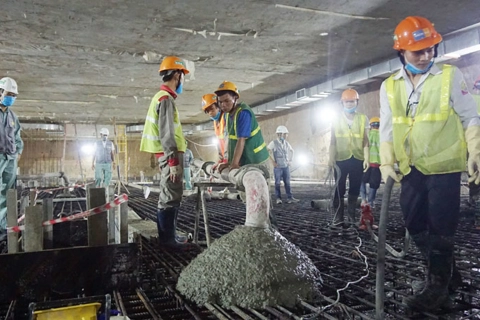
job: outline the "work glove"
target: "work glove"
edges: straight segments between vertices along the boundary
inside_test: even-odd
[[[365,146],[363,150],[364,156],[363,167],[365,173],[367,171],[369,167],[370,155],[370,151],[368,146]]]
[[[329,154],[328,167],[333,168],[335,164],[336,160],[336,147],[335,145],[331,145],[329,149]]]
[[[169,174],[170,179],[173,183],[177,183],[182,181],[183,177],[183,170],[181,165],[179,162],[178,158],[174,157],[176,158],[171,158],[168,160],[168,164],[170,172],[170,176]]]
[[[395,156],[394,155],[393,142],[382,142],[380,146],[380,160],[381,164],[380,169],[383,180],[386,182],[388,177],[391,177],[395,182],[400,182],[403,177],[402,175],[396,173],[394,169]]]
[[[467,168],[468,166],[468,174],[471,176],[468,180],[469,184],[473,182],[478,186],[480,183],[480,175],[479,171],[480,167],[480,126],[471,126],[466,129],[465,134],[465,138],[467,143],[468,157]]]

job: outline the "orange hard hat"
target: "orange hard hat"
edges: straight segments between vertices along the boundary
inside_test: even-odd
[[[217,102],[217,98],[216,94],[214,94],[208,93],[210,94],[205,94],[202,98],[202,110],[204,111],[213,104]]]
[[[233,82],[227,81],[223,81],[215,92],[217,94],[221,91],[231,91],[235,93],[239,97],[240,97],[238,88],[237,87]]]
[[[369,122],[371,124],[376,122],[378,123],[380,122],[380,118],[378,117],[372,117]]]
[[[162,61],[160,65],[159,72],[170,70],[181,70],[185,73],[183,74],[188,74],[189,72],[186,68],[185,63],[183,60],[175,56],[166,56]]]
[[[353,89],[349,88],[349,89],[344,90],[341,96],[341,101],[359,100],[359,95],[357,91]]]
[[[398,51],[402,50],[417,51],[432,47],[442,41],[442,37],[435,29],[432,23],[428,19],[418,16],[409,16],[400,22],[397,26],[394,32],[394,43],[393,48]]]

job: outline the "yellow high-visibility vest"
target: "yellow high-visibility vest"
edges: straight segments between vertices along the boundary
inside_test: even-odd
[[[364,160],[363,148],[363,144],[365,132],[365,128],[366,116],[359,113],[355,113],[351,128],[348,124],[344,116],[340,116],[334,124],[334,130],[336,141],[336,161],[341,161],[349,159],[353,156],[355,158],[359,160]]]

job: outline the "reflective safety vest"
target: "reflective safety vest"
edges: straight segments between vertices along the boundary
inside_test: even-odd
[[[370,148],[369,146],[370,156],[370,163],[380,164],[380,156],[379,152],[380,140],[379,130],[373,129],[371,129],[369,133],[369,142]]]
[[[14,155],[17,152],[16,147],[15,135],[16,125],[16,115],[8,107],[5,112],[0,111],[0,154]],[[4,121],[4,117],[6,118]]]
[[[104,148],[103,141],[98,141],[96,142],[95,161],[97,163],[112,163],[113,142],[109,140],[105,141],[105,146]]]
[[[226,125],[229,137],[228,146],[228,151],[229,157],[228,162],[230,165],[233,158],[235,148],[238,140],[237,135],[237,122],[240,111],[245,110],[249,112],[251,116],[251,132],[250,137],[246,139],[244,149],[240,161],[240,165],[253,164],[259,164],[264,162],[269,158],[269,154],[259,126],[255,116],[253,112],[249,106],[242,102],[238,106],[233,117],[233,121],[230,120],[230,115],[226,114]]]
[[[414,166],[425,175],[460,172],[465,170],[466,156],[467,152],[464,131],[459,117],[450,105],[451,81],[454,68],[449,65],[444,65],[442,74],[436,75],[429,74],[425,81],[419,103],[414,117],[407,115],[407,94],[403,78],[396,80],[391,76],[386,81],[386,90],[392,114],[393,132],[393,143],[395,155],[398,162],[401,173],[405,175],[411,171],[410,166]]]
[[[161,90],[152,98],[147,114],[140,146],[140,151],[151,153],[160,153],[164,151],[163,147],[160,140],[158,122],[159,116],[157,109],[159,101],[162,97],[167,96],[171,99],[174,107],[174,120],[173,118],[175,139],[178,151],[185,152],[187,144],[183,134],[182,128],[178,111],[173,98],[167,91]]]
[[[347,121],[343,115],[338,118],[334,125],[334,130],[336,141],[336,161],[341,161],[350,159],[352,156],[359,160],[364,160],[363,148],[363,144],[365,132],[365,128],[366,116],[359,113],[355,113],[352,125],[348,125]]]
[[[221,110],[220,112],[221,112],[219,120],[214,120],[214,126],[215,134],[218,139],[219,145],[219,152],[222,159],[226,157],[225,150],[225,119],[224,114]]]

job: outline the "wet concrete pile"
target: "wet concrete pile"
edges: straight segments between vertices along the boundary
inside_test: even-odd
[[[181,273],[177,285],[177,290],[187,298],[201,305],[208,303],[216,303],[226,308],[233,306],[238,306],[246,308],[259,308],[267,306],[281,305],[289,307],[293,307],[299,299],[310,300],[318,293],[321,285],[321,278],[320,273],[309,258],[299,249],[276,231],[267,229],[244,226],[239,226],[230,233],[218,239],[206,250],[194,259]]]

